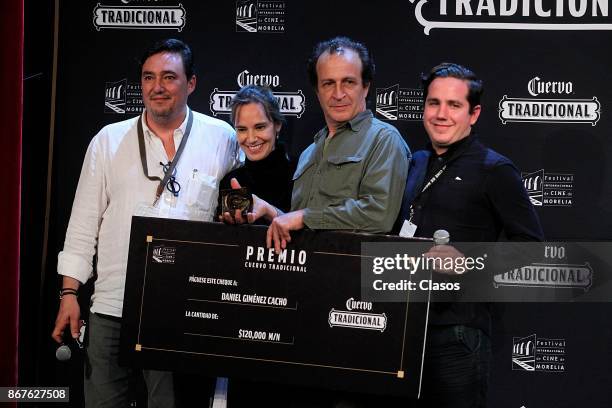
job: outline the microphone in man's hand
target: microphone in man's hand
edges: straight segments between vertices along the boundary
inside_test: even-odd
[[[60,361],[66,361],[70,360],[72,354],[71,350],[69,346],[63,343],[57,348],[55,355],[57,360]]]
[[[76,345],[80,349],[85,348],[83,343],[85,334],[86,324],[82,319],[80,323],[79,336],[73,339],[70,330],[66,330],[64,334],[64,338],[68,338],[72,340]],[[72,353],[70,346],[62,342],[57,349],[55,354],[58,361],[67,361],[71,359]]]
[[[433,240],[435,245],[447,245],[450,241],[450,236],[448,232],[448,231],[441,229],[440,230],[436,230],[433,235]]]

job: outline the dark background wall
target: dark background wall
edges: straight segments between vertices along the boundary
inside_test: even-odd
[[[526,17],[520,0],[514,16],[500,16],[500,1],[481,2],[495,7],[495,14],[477,10],[479,2],[471,1],[472,15],[456,15],[455,1],[447,0],[447,15],[440,15],[440,1],[410,1],[390,0],[374,4],[339,0],[334,2],[296,1],[198,2],[162,0],[108,1],[99,7],[97,1],[59,1],[59,42],[52,152],[52,165],[47,247],[43,241],[46,214],[39,207],[45,199],[51,90],[53,2],[26,2],[26,75],[42,74],[25,82],[24,140],[32,141],[24,155],[24,182],[30,216],[23,221],[22,294],[22,318],[35,319],[36,324],[22,328],[21,336],[33,353],[21,353],[21,383],[56,383],[79,375],[78,363],[58,365],[52,360],[54,348],[49,336],[57,307],[56,255],[61,249],[84,153],[91,138],[103,125],[129,118],[139,113],[137,60],[143,49],[160,38],[177,37],[193,46],[199,82],[189,104],[193,109],[213,116],[218,108],[217,93],[238,91],[240,73],[278,77],[274,92],[285,93],[295,101],[304,100],[305,106],[291,114],[281,137],[287,141],[292,155],[298,156],[324,122],[315,96],[306,79],[304,64],[315,42],[342,34],[367,43],[377,64],[377,74],[367,102],[379,118],[397,126],[414,152],[428,141],[419,118],[420,102],[419,75],[443,60],[469,65],[485,82],[484,108],[476,129],[484,143],[512,159],[524,176],[549,240],[608,240],[612,234],[610,208],[612,198],[611,167],[607,159],[612,155],[610,106],[612,97],[609,49],[612,19],[592,4],[603,6],[607,1],[564,2],[563,16],[556,15],[556,2],[542,1],[551,17],[538,17],[533,1]],[[605,374],[612,361],[609,346],[612,335],[606,320],[609,304],[532,304],[497,306],[494,342],[494,368],[491,387],[491,407],[543,407],[608,406],[610,383]],[[128,12],[140,8],[171,8],[185,18],[184,27],[107,28],[100,19],[105,6]],[[534,334],[539,339],[564,339],[562,353],[566,363],[551,370],[521,368],[513,363],[513,345]],[[589,112],[574,118],[535,117],[524,113],[513,122],[504,100],[517,98],[516,104],[562,104]],[[237,9],[256,10],[261,22],[253,33],[237,24]],[[460,23],[453,28],[424,28],[422,20]],[[555,91],[529,88],[536,81],[558,83]],[[568,3],[587,6],[584,16],[573,17]],[[266,23],[266,9],[281,12],[267,17],[281,18],[276,23]],[[544,24],[565,25],[564,29],[545,29]],[[41,288],[39,292],[23,290],[25,284]],[[272,25],[276,32],[263,31]],[[478,25],[494,23],[495,27]]]

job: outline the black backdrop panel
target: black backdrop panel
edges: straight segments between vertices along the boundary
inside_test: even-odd
[[[485,143],[512,159],[524,176],[525,184],[540,215],[548,239],[604,240],[611,237],[612,184],[606,182],[612,172],[608,159],[612,153],[610,107],[612,99],[609,47],[612,37],[608,0],[536,1],[389,0],[375,3],[346,1],[225,1],[221,2],[109,0],[99,5],[97,1],[60,2],[60,23],[50,253],[60,251],[85,150],[92,137],[103,125],[131,117],[140,111],[136,58],[153,41],[170,36],[186,40],[194,49],[198,77],[197,88],[189,103],[195,110],[227,120],[223,96],[260,75],[270,81],[274,90],[295,103],[280,137],[288,143],[290,153],[297,157],[324,123],[316,97],[305,76],[305,62],[316,41],[342,34],[367,43],[378,66],[367,103],[378,117],[396,126],[414,151],[424,146],[427,139],[419,119],[419,75],[441,61],[455,61],[473,68],[485,82],[484,108],[476,129]],[[608,305],[532,305],[518,312],[513,306],[500,313],[495,340],[495,362],[491,398],[493,407],[576,406],[573,401],[586,401],[591,406],[604,406],[611,383],[599,374],[612,363],[610,354],[597,347],[587,347],[588,339],[607,345],[611,339],[608,325],[602,326]],[[541,350],[547,343],[543,339],[564,338],[567,363],[562,373],[512,370],[513,341],[536,334]],[[151,24],[138,22],[144,17],[154,16]],[[162,17],[155,23],[155,12]]]

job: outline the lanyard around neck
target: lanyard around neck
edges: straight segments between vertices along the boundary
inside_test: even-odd
[[[142,122],[145,118],[145,112],[138,121],[137,127],[140,157],[144,174],[149,180],[159,180],[160,182],[156,190],[156,197],[153,205],[155,205],[163,192],[165,186],[173,175],[176,166],[183,151],[190,133],[193,122],[193,114],[191,110],[189,110],[189,114],[185,132],[173,159],[170,163],[168,170],[166,171],[163,179],[156,176],[150,176],[148,173],[147,159]]]
[[[431,179],[428,182],[422,189],[420,195],[424,192],[436,182],[443,173],[445,171],[447,164],[445,164],[437,173],[433,175]],[[409,217],[408,221],[411,223],[414,215],[414,207],[412,203],[410,206],[409,213]]]
[[[432,177],[428,182],[423,188],[421,191],[422,194],[424,192],[435,183],[445,170],[447,165],[445,164],[437,173],[432,176]]]

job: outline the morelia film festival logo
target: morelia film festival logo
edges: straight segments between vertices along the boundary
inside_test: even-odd
[[[256,0],[249,0],[245,1],[236,1],[236,14],[235,18],[236,28],[236,32],[261,33],[285,33],[285,21],[286,6],[284,1]]]
[[[142,99],[141,85],[137,83],[128,82],[126,78],[115,82],[106,82],[105,87],[105,92],[104,113],[127,114],[141,114],[144,110],[144,105]]]
[[[167,264],[174,264],[176,255],[176,247],[170,247],[163,245],[158,245],[153,248],[152,255],[152,261],[156,263]]]
[[[389,87],[376,89],[376,113],[386,119],[392,121],[421,121],[423,114],[423,89],[400,88],[398,83]]]
[[[301,117],[305,110],[305,98],[301,90],[291,92],[273,91],[274,96],[278,99],[280,110],[283,115]],[[240,88],[249,85],[258,85],[268,87],[272,89],[276,88],[280,86],[280,78],[278,75],[266,74],[251,74],[248,70],[244,70],[237,75],[237,83]],[[230,101],[238,91],[221,91],[215,87],[210,96],[210,109],[213,115],[224,114],[230,114],[231,110],[230,105]]]
[[[98,3],[93,11],[93,24],[97,31],[104,29],[167,29],[181,31],[185,27],[186,21],[186,12],[182,4],[171,6],[133,5],[120,5],[116,6],[104,5]],[[122,0],[122,3],[127,4],[132,2],[126,0]]]
[[[337,310],[333,308],[329,311],[328,322],[331,327],[340,327],[380,331],[383,332],[387,326],[387,318],[385,313],[378,314],[376,313],[371,313],[372,307],[372,302],[358,301],[351,297],[345,303],[346,310]]]
[[[539,338],[534,334],[526,337],[513,337],[512,364],[512,370],[516,370],[532,372],[538,372],[561,373],[566,371],[566,339]]]
[[[547,172],[543,169],[529,173],[522,173],[522,177],[523,183],[532,204],[537,207],[570,207],[573,205],[574,187],[574,175],[567,173],[553,173]]]
[[[554,0],[546,2],[540,0],[408,0],[416,6],[414,11],[416,20],[424,27],[424,32],[427,36],[432,29],[444,28],[449,29],[543,30],[576,30],[581,31],[612,30],[612,26],[608,18],[608,0]]]
[[[501,122],[505,125],[509,122],[559,123],[578,123],[596,125],[600,118],[601,104],[595,96],[590,99],[556,98],[536,98],[541,95],[558,95],[562,96],[574,94],[573,83],[568,81],[546,81],[537,76],[527,82],[528,93],[535,98],[510,98],[506,95],[500,100],[498,109]]]
[[[493,284],[495,288],[504,287],[531,287],[561,289],[581,289],[587,293],[593,284],[593,270],[589,262],[579,263],[569,263],[567,259],[567,254],[565,246],[552,244],[544,246],[544,252],[543,256],[546,262],[538,263],[534,263],[500,274],[494,275],[493,280]]]

